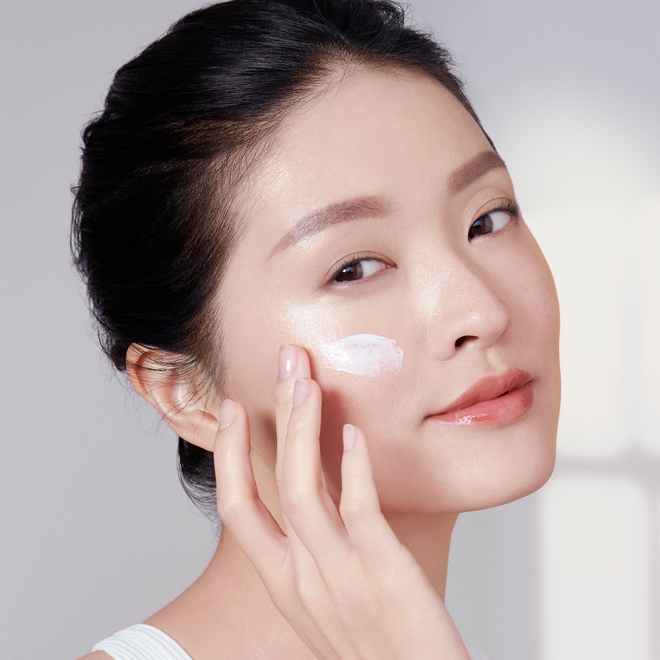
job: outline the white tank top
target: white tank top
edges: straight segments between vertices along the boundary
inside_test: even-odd
[[[136,624],[118,632],[94,646],[92,651],[103,651],[116,660],[193,660],[180,645],[164,632],[152,626],[145,624]]]
[[[176,641],[160,630],[147,624],[137,624],[118,632],[94,646],[92,651],[103,651],[116,660],[193,660]],[[474,645],[464,640],[464,642],[472,660],[491,660],[486,654]]]

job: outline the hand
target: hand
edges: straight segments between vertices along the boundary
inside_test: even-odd
[[[343,429],[342,488],[339,511],[325,488],[320,457],[321,391],[311,378],[308,357],[302,348],[284,346],[280,354],[280,378],[276,384],[277,472],[284,530],[280,527],[259,497],[250,460],[250,441],[247,414],[241,405],[228,400],[223,402],[214,452],[219,516],[259,573],[276,608],[315,655],[322,660],[469,660],[469,655],[443,603],[410,552],[398,540],[380,510],[365,438],[359,429],[348,424]]]

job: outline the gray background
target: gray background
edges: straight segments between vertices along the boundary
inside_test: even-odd
[[[0,658],[73,660],[106,635],[150,615],[185,588],[200,573],[214,550],[214,529],[188,503],[176,480],[174,438],[110,370],[95,345],[81,286],[69,267],[68,236],[71,196],[68,188],[76,180],[80,128],[100,106],[114,70],[160,34],[178,17],[202,4],[180,0],[62,0],[26,0],[5,5],[0,26],[1,75],[0,294],[0,397],[3,443],[0,473]],[[660,86],[658,82],[660,5],[656,0],[631,0],[627,3],[557,0],[551,3],[516,0],[418,0],[414,16],[419,25],[430,25],[456,55],[475,107],[513,173],[523,208],[569,192],[573,183],[561,178],[561,168],[530,167],[543,161],[520,136],[536,107],[551,107],[557,98],[589,100],[590,106],[627,125],[650,173],[660,173]],[[459,522],[452,552],[448,603],[462,631],[499,660],[520,660],[541,657],[537,516],[537,495],[499,509],[464,515]]]

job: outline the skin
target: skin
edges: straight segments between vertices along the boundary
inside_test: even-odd
[[[159,357],[132,347],[131,382],[181,436],[215,453],[220,514],[225,524],[216,555],[205,573],[188,591],[148,621],[174,637],[197,660],[234,657],[303,658],[324,657],[370,657],[367,649],[354,650],[350,628],[365,608],[354,592],[335,604],[336,584],[353,591],[323,563],[332,552],[365,558],[358,572],[344,571],[369,594],[383,594],[382,585],[368,570],[387,556],[389,564],[424,576],[413,597],[397,595],[406,611],[433,611],[441,638],[425,639],[422,629],[393,632],[387,649],[421,638],[417,657],[467,658],[443,604],[451,532],[458,513],[503,504],[535,491],[548,479],[553,469],[559,404],[558,307],[553,280],[542,254],[522,218],[500,211],[497,231],[468,239],[474,221],[516,196],[506,167],[496,165],[487,138],[460,103],[438,83],[418,73],[357,69],[330,82],[326,91],[293,110],[278,138],[239,190],[236,201],[245,229],[216,299],[223,317],[221,354],[228,369],[221,393],[202,395],[192,383],[155,381],[152,371],[138,368]],[[534,403],[525,415],[509,423],[485,427],[441,425],[429,419],[482,377],[497,375],[512,367],[526,370],[533,377]],[[359,332],[394,338],[404,352],[402,370],[370,378],[334,371],[319,358],[322,345]],[[343,628],[325,623],[326,609],[312,604],[304,612],[291,605],[296,600],[266,557],[286,563],[304,546],[325,578],[311,582],[319,604],[330,598],[336,610],[355,613]],[[365,197],[379,205],[307,236],[291,231],[303,218],[334,204]],[[332,280],[339,262],[357,254],[368,276],[345,284]],[[487,163],[480,175],[457,191],[457,173],[470,162]],[[299,347],[283,352],[297,363],[292,374],[278,378],[278,354],[283,343]],[[345,451],[341,430],[347,422],[358,427],[354,449]],[[293,390],[300,378],[307,386],[307,398],[292,411]],[[308,530],[328,535],[323,550]],[[218,420],[234,422],[218,433]],[[355,521],[368,520],[369,535]],[[364,624],[373,631],[378,621]]]

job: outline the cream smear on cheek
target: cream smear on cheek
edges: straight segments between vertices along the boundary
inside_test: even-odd
[[[396,346],[395,340],[372,334],[356,334],[332,342],[322,347],[320,351],[327,364],[335,370],[362,376],[376,376],[385,371],[401,371],[404,350]]]

